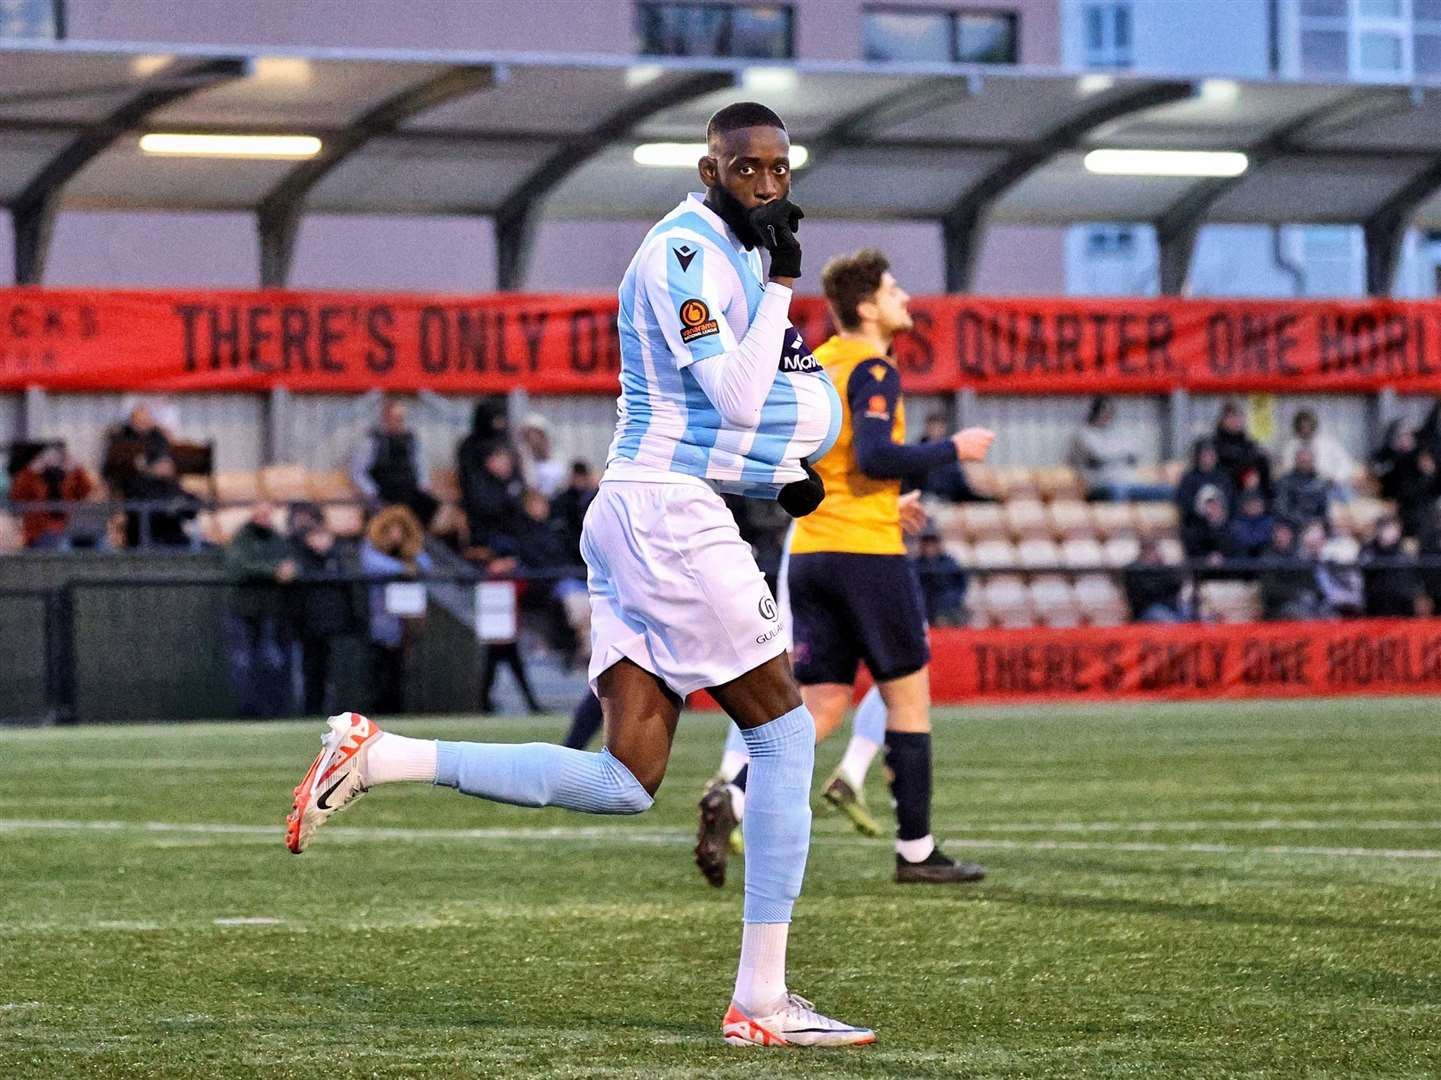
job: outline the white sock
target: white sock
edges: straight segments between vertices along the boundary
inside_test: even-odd
[[[863,789],[867,772],[880,746],[877,742],[859,735],[853,735],[848,744],[844,755],[839,766],[839,771],[842,776],[858,793]]]
[[[936,847],[932,834],[922,838],[913,840],[896,840],[896,851],[904,859],[909,862],[915,863],[923,861],[929,857]]]
[[[720,765],[720,774],[727,783],[734,780],[741,770],[749,761],[749,754],[727,749],[723,753]]]
[[[368,787],[383,783],[404,781],[434,783],[437,775],[437,741],[410,738],[383,731],[366,753],[364,768],[364,783]]]
[[[733,784],[727,784],[726,790],[730,797],[733,812],[738,822],[744,820],[746,796],[745,791]]]
[[[789,923],[745,923],[743,927],[741,954],[733,998],[737,1005],[750,1016],[763,1016],[778,1008],[786,993],[785,976],[786,951]]]

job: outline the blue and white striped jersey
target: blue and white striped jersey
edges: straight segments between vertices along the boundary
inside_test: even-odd
[[[709,400],[689,365],[734,349],[751,324],[765,289],[759,253],[745,250],[719,216],[705,206],[701,195],[692,194],[649,231],[622,280],[618,315],[621,361],[617,430],[607,460],[607,476],[662,481],[697,476],[721,491],[773,499],[782,485],[802,478],[801,459],[819,457],[837,438],[842,410],[836,391],[793,327],[788,326],[776,373],[756,428],[730,426]]]

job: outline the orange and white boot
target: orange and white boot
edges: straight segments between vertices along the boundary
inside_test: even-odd
[[[762,1016],[749,1016],[733,1000],[723,1020],[723,1036],[726,1043],[735,1046],[783,1047],[788,1046],[847,1046],[872,1044],[877,1040],[871,1029],[848,1025],[818,1013],[811,1002],[794,993],[787,993],[777,1009]]]
[[[286,844],[291,852],[299,854],[304,851],[315,831],[333,815],[351,804],[368,790],[363,781],[365,756],[382,732],[378,726],[362,714],[347,712],[330,717],[327,722],[329,731],[321,737],[322,748],[299,785],[294,789],[292,809],[287,819]]]

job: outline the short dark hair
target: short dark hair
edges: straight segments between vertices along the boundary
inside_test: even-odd
[[[890,264],[883,254],[874,248],[865,248],[850,254],[834,257],[822,268],[822,287],[835,319],[844,330],[856,330],[861,326],[858,305],[871,299],[879,289]]]
[[[719,136],[737,130],[758,126],[769,126],[785,131],[785,125],[778,115],[765,105],[755,102],[737,102],[722,108],[712,115],[707,126],[707,144]]]

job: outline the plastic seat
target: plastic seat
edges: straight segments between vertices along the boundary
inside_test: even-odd
[[[960,565],[967,568],[973,566],[975,562],[974,550],[971,544],[964,540],[954,539],[947,539],[943,544],[945,552],[953,558]]]
[[[1053,569],[1062,565],[1062,559],[1060,551],[1052,539],[1033,537],[1022,540],[1017,546],[1017,552],[1021,566],[1028,568]]]
[[[214,511],[212,529],[217,543],[228,544],[238,530],[251,520],[252,512],[250,506],[230,506]],[[281,530],[278,522],[276,524],[277,531]]]
[[[1004,494],[1003,496],[1007,501],[1025,496],[1035,498],[1038,490],[1033,469],[1029,466],[1012,465],[995,468],[995,479]]]
[[[349,537],[359,536],[364,531],[365,519],[363,508],[357,504],[326,504],[323,509],[325,523],[328,530],[338,536]]]
[[[1040,468],[1035,471],[1035,481],[1039,495],[1046,500],[1078,500],[1084,498],[1084,488],[1079,475],[1075,469],[1065,464]]]
[[[1168,565],[1177,565],[1185,562],[1185,552],[1180,540],[1174,537],[1162,537],[1158,542],[1159,551],[1163,562]]]
[[[1095,626],[1116,626],[1128,623],[1130,614],[1128,604],[1120,587],[1109,575],[1092,574],[1079,577],[1074,584],[1074,592],[1078,606],[1086,623]]]
[[[1140,530],[1151,535],[1173,534],[1178,531],[1180,522],[1179,511],[1175,504],[1170,502],[1144,502],[1135,504],[1135,519]]]
[[[1080,609],[1070,585],[1064,578],[1052,575],[1044,575],[1036,578],[1030,585],[1031,602],[1036,619],[1043,625],[1053,628],[1066,628],[1079,626],[1082,621]]]
[[[1025,628],[1034,625],[1034,618],[1029,591],[1021,579],[1011,575],[998,575],[987,580],[984,589],[984,600],[990,620],[993,624],[1005,628]]]
[[[253,471],[223,471],[215,473],[215,488],[217,501],[224,504],[253,503],[261,499],[261,488],[258,473]]]
[[[1072,498],[1064,498],[1052,502],[1046,507],[1052,533],[1055,537],[1062,540],[1075,537],[1094,537],[1094,528],[1089,507],[1086,503]]]
[[[1322,558],[1330,562],[1348,564],[1355,563],[1360,553],[1360,544],[1353,536],[1343,533],[1338,533],[1329,540],[1322,549]]]
[[[1093,537],[1071,537],[1060,545],[1061,562],[1065,567],[1079,569],[1098,569],[1107,566],[1105,552],[1101,544]]]
[[[1377,521],[1382,517],[1395,512],[1394,505],[1388,501],[1370,498],[1357,498],[1344,505],[1347,524],[1351,534],[1358,539],[1364,541],[1372,535]]]
[[[1023,498],[1008,501],[1004,506],[1007,525],[1013,538],[1020,540],[1035,537],[1050,538],[1051,528],[1043,504],[1035,499]]]
[[[1139,541],[1133,536],[1121,536],[1107,540],[1103,546],[1106,563],[1110,566],[1116,568],[1123,568],[1136,560],[1139,554]]]
[[[1015,569],[1020,563],[1018,554],[1009,540],[993,537],[974,543],[972,547],[972,555],[973,565],[978,568],[994,568]]]
[[[1119,536],[1134,536],[1138,530],[1132,503],[1125,502],[1111,503],[1099,502],[1090,504],[1092,522],[1097,534],[1108,539]]]
[[[305,501],[309,499],[309,479],[305,466],[297,464],[278,464],[264,467],[259,472],[259,487],[263,494],[270,499],[282,502]]]
[[[925,507],[930,524],[947,540],[964,539],[966,535],[964,514],[960,506],[953,504],[932,500],[926,500]]]
[[[970,503],[962,506],[965,533],[974,542],[987,539],[1005,537],[1008,533],[1002,505],[994,503]]]
[[[318,502],[339,501],[356,499],[357,493],[347,471],[337,469],[309,472],[307,479],[307,488],[309,499]]]

